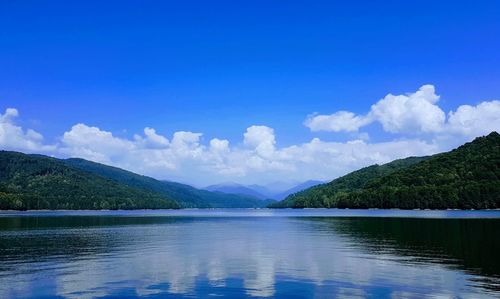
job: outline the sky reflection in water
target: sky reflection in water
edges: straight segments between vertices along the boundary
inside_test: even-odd
[[[258,297],[305,298],[343,297],[347,298],[384,297],[424,298],[459,296],[463,298],[500,297],[500,240],[500,211],[479,212],[379,211],[304,210],[300,211],[239,210],[199,211],[67,212],[0,213],[0,298],[57,296],[73,298],[96,297],[209,297],[224,296],[234,298]]]

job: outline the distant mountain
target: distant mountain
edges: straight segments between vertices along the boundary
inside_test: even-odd
[[[198,189],[188,185],[174,182],[156,180],[150,177],[139,175],[122,169],[93,162],[82,159],[73,158],[62,161],[69,165],[99,175],[126,185],[158,193],[173,199],[183,208],[256,208],[263,207],[275,201],[267,200],[262,200],[259,198],[248,195],[240,194],[233,194],[203,190]]]
[[[274,195],[278,192],[280,192],[285,189],[277,189],[280,191],[273,190],[275,189],[272,190],[266,186],[259,185],[255,184],[250,184],[252,185],[246,185],[244,186],[252,190],[253,190],[258,193],[261,194],[267,198],[274,198]]]
[[[472,209],[500,208],[500,135],[496,132],[492,132],[488,136],[476,138],[474,141],[467,143],[452,151],[427,157],[401,159],[380,166],[375,165],[364,168],[334,180],[329,183],[313,187],[289,196],[285,200],[271,205],[273,207],[312,208],[316,207],[361,208],[398,208],[409,209],[420,208],[443,209],[447,208]]]
[[[261,199],[266,199],[267,197],[266,195],[262,194],[255,190],[246,186],[234,183],[223,183],[221,184],[211,185],[204,188],[206,190],[211,191],[215,191],[224,193],[237,194],[250,196]]]
[[[281,181],[275,180],[277,181],[270,182],[263,185],[261,186],[270,192],[274,194],[277,194],[284,191],[294,187],[302,182]]]
[[[312,187],[321,184],[326,183],[322,181],[312,180],[308,180],[289,189],[280,193],[274,195],[272,198],[278,200],[282,200],[285,198],[290,195],[298,192]]]
[[[180,208],[177,203],[167,196],[146,190],[132,187],[83,170],[72,167],[60,160],[39,155],[28,155],[16,152],[0,151],[0,209],[14,209],[18,210],[35,209],[135,209]]]
[[[255,184],[251,185],[243,185],[235,183],[224,183],[213,185],[208,186],[204,188],[205,190],[214,191],[252,196],[258,198],[262,199],[266,199],[281,200],[285,198],[289,195],[316,185],[320,184],[325,182],[311,180],[304,182],[285,190],[281,188],[275,188],[276,192],[265,186]],[[281,183],[281,187],[286,186],[288,187],[290,184]]]

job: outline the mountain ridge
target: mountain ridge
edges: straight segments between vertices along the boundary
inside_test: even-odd
[[[173,208],[257,208],[265,206],[271,202],[253,197],[202,190],[180,183],[159,181],[153,178],[136,174],[119,168],[85,160],[80,158],[60,159],[37,154],[27,154],[10,151],[0,151],[0,209],[15,209],[19,210],[34,209],[144,209]]]
[[[242,208],[252,208],[265,207],[265,205],[271,203],[270,201],[263,201],[255,197],[244,195],[215,192],[199,189],[189,185],[176,182],[166,181],[162,181],[146,176],[139,175],[132,172],[115,167],[102,164],[78,158],[70,158],[63,161],[75,167],[104,176],[108,178],[116,180],[124,184],[160,193],[177,201],[182,208],[221,208],[225,207]]]
[[[178,204],[170,198],[155,193],[133,188],[93,174],[66,165],[57,159],[40,155],[30,155],[9,151],[0,151],[0,209],[26,210],[31,209],[104,209],[179,208]]]
[[[443,209],[447,208],[468,209],[500,208],[500,135],[495,131],[486,136],[479,137],[451,151],[426,157],[417,157],[397,160],[383,165],[372,165],[350,173],[325,184],[320,185],[289,196],[283,201],[270,205],[270,207],[281,208],[285,207],[298,208],[333,208],[364,208]]]
[[[252,196],[256,197],[260,199],[265,199],[269,198],[265,195],[253,189],[241,184],[233,183],[222,183],[220,184],[216,184],[207,186],[203,188],[204,190],[211,191],[215,191],[224,193],[228,193],[246,195]]]
[[[298,184],[286,189],[280,189],[279,191],[275,191],[271,190],[265,186],[261,185],[254,184],[250,185],[245,185],[232,182],[228,182],[206,186],[203,189],[211,191],[217,191],[226,193],[241,194],[254,196],[262,199],[266,199],[281,200],[290,194],[298,192],[302,190],[325,182],[321,181],[309,180]]]

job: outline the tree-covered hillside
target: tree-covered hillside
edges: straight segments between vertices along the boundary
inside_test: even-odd
[[[449,208],[472,209],[500,208],[500,135],[496,132],[492,132],[488,136],[476,138],[473,142],[468,143],[452,151],[432,156],[422,161],[400,160],[380,166],[371,166],[352,173],[326,184],[318,186],[290,196],[273,207],[292,207],[296,208],[309,207],[367,208],[442,209]],[[380,168],[404,162],[390,171],[380,173]],[[416,162],[406,165],[407,161]]]
[[[129,186],[151,191],[160,193],[171,198],[175,198],[175,201],[179,203],[182,207],[211,208],[210,204],[198,196],[193,194],[196,189],[190,186],[178,183],[161,181],[149,177],[136,174],[119,168],[106,165],[78,158],[70,158],[72,159],[61,160],[68,165],[112,180]]]
[[[0,209],[15,209],[19,210],[32,209],[111,209],[176,208],[180,207],[175,201],[163,195],[153,192],[128,186],[117,182],[67,165],[59,160],[39,155],[28,155],[16,152],[0,151]]]
[[[373,179],[386,175],[424,160],[429,157],[409,157],[409,158],[397,160],[383,165],[374,165],[363,168],[336,179],[328,183],[317,185],[308,189],[290,195],[282,201],[270,205],[270,207],[277,208],[326,208],[337,207],[338,200],[347,193],[356,190],[360,190],[369,182]]]
[[[261,200],[250,196],[229,194],[196,189],[190,186],[178,183],[161,181],[117,168],[80,159],[70,159],[62,160],[41,155],[28,155],[16,152],[0,151],[0,209],[15,209],[19,210],[34,209],[148,209],[171,208],[253,208],[264,207],[274,201]]]
[[[104,177],[129,186],[158,193],[174,200],[183,208],[256,208],[263,207],[275,201],[267,200],[261,200],[253,196],[238,194],[230,194],[197,189],[191,186],[174,182],[162,181],[157,180],[150,177],[139,175],[122,169],[93,162],[82,159],[73,159],[63,160],[66,164]]]

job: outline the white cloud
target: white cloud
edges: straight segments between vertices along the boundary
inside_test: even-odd
[[[5,110],[4,114],[0,114],[0,148],[4,150],[17,150],[27,152],[40,152],[45,153],[54,150],[56,146],[50,145],[43,145],[43,136],[39,133],[31,129],[24,130],[22,127],[18,126],[14,123],[14,119],[19,115],[17,109],[9,108]]]
[[[0,114],[0,123],[5,123],[10,122],[16,117],[19,115],[17,109],[13,108],[6,108],[4,115]]]
[[[489,102],[483,102],[477,105],[478,106],[463,105],[457,108],[456,112],[450,112],[448,117],[447,130],[454,133],[470,137],[478,136],[490,133],[491,131],[500,130],[500,101],[491,101]]]
[[[147,127],[143,130],[145,137],[145,138],[139,135],[134,135],[134,139],[137,141],[142,142],[145,147],[154,148],[163,148],[168,146],[169,144],[169,140],[165,137],[156,133],[156,130],[152,128]]]
[[[66,155],[80,157],[103,163],[111,163],[122,156],[124,152],[129,152],[135,148],[135,144],[131,141],[115,137],[111,132],[104,131],[97,128],[80,123],[73,126],[70,131],[65,132],[61,140],[62,144],[60,151]]]
[[[339,111],[335,113],[330,115],[311,115],[305,120],[304,125],[308,127],[313,131],[329,131],[338,132],[342,131],[351,132],[355,132],[359,130],[359,128],[364,126],[372,122],[371,118],[366,116],[358,116],[351,112],[345,111]]]
[[[435,94],[435,88],[431,85],[424,85],[417,92],[406,95],[395,95],[389,94],[372,106],[368,117],[381,123],[385,131],[393,133],[420,133],[439,132],[442,128],[445,121],[445,113],[435,104],[439,101],[439,96]]]
[[[206,147],[201,142],[202,134],[183,131],[175,132],[169,142],[167,138],[156,133],[154,129],[146,128],[143,135],[136,135],[131,139],[114,136],[111,132],[92,126],[79,123],[64,133],[57,148],[53,148],[52,154],[65,157],[79,157],[124,168],[130,170],[160,178],[175,178],[201,184],[232,180],[240,180],[248,182],[262,182],[276,180],[304,180],[312,178],[329,179],[354,169],[375,163],[381,163],[409,155],[419,155],[437,152],[435,147],[422,141],[398,141],[379,144],[371,144],[361,140],[356,140],[344,143],[325,142],[315,138],[306,143],[282,148],[276,148],[276,137],[273,129],[266,126],[250,126],[243,135],[243,147],[231,146],[228,140],[213,138]],[[34,134],[31,138],[41,140]]]
[[[168,137],[160,134],[153,128],[146,127],[141,134],[137,134],[130,138],[117,136],[108,131],[81,123],[75,125],[64,133],[57,144],[47,144],[41,134],[31,129],[22,128],[14,123],[19,111],[11,108],[0,114],[0,149],[43,153],[61,157],[79,157],[115,166],[162,179],[180,180],[202,185],[227,181],[235,181],[243,183],[267,183],[271,181],[301,181],[309,179],[329,180],[356,169],[376,163],[383,163],[400,158],[427,155],[448,150],[478,136],[487,134],[492,131],[500,131],[500,101],[483,102],[477,105],[463,105],[446,115],[437,105],[439,98],[431,85],[425,85],[414,93],[403,95],[388,95],[374,104],[369,113],[360,116],[350,112],[342,111],[329,115],[317,115],[309,117],[305,122],[312,130],[349,131],[350,140],[343,142],[331,142],[313,138],[309,142],[283,147],[278,146],[275,131],[268,126],[256,125],[248,127],[242,135],[242,140],[232,144],[226,139],[214,138],[205,143],[202,133],[179,131]],[[400,134],[397,139],[385,142],[370,141],[368,134],[356,131],[371,122],[379,122],[386,131]]]
[[[397,95],[389,94],[371,106],[370,111],[365,115],[359,115],[346,111],[339,111],[330,115],[313,115],[306,118],[305,125],[313,131],[350,132],[356,132],[361,128],[375,122],[380,123],[386,132],[391,133],[405,134],[409,136],[422,135],[433,136],[441,142],[455,140],[454,144],[469,140],[473,137],[484,135],[496,130],[500,130],[500,101],[482,102],[476,106],[466,105],[458,107],[456,111],[450,111],[447,118],[445,112],[437,105],[440,96],[436,94],[434,85],[424,85],[415,92],[404,95]]]
[[[383,127],[385,131],[393,133],[420,133],[439,132],[442,128],[445,121],[445,114],[436,104],[440,97],[436,95],[434,86],[430,85],[424,85],[415,92],[404,95],[395,95],[389,94],[371,106],[370,112],[365,115],[357,115],[348,111],[339,111],[330,115],[315,115],[306,119],[305,125],[313,131],[353,132],[357,131],[361,128],[374,122],[379,122]]]
[[[439,146],[435,144],[421,140],[412,139],[377,143],[368,143],[362,140],[354,140],[346,142],[329,142],[323,141],[318,138],[314,138],[310,142],[299,145],[283,148],[280,152],[285,161],[290,162],[294,167],[293,173],[300,173],[300,179],[311,178],[325,180],[333,178],[368,165],[385,163],[400,158],[411,156],[420,156],[432,154],[440,151]]]
[[[272,128],[265,126],[255,126],[255,125],[248,128],[244,134],[244,144],[248,145],[251,147],[253,147],[258,155],[263,158],[271,158],[275,150],[275,138],[274,131]]]
[[[199,140],[200,142],[201,133],[197,133],[182,131],[174,133],[172,141],[171,148],[176,154],[182,157],[190,157],[195,158],[200,156],[204,150],[204,147],[200,145]]]
[[[210,141],[210,148],[212,152],[220,154],[228,153],[229,151],[229,141],[227,140],[223,140],[216,138],[215,138]]]

